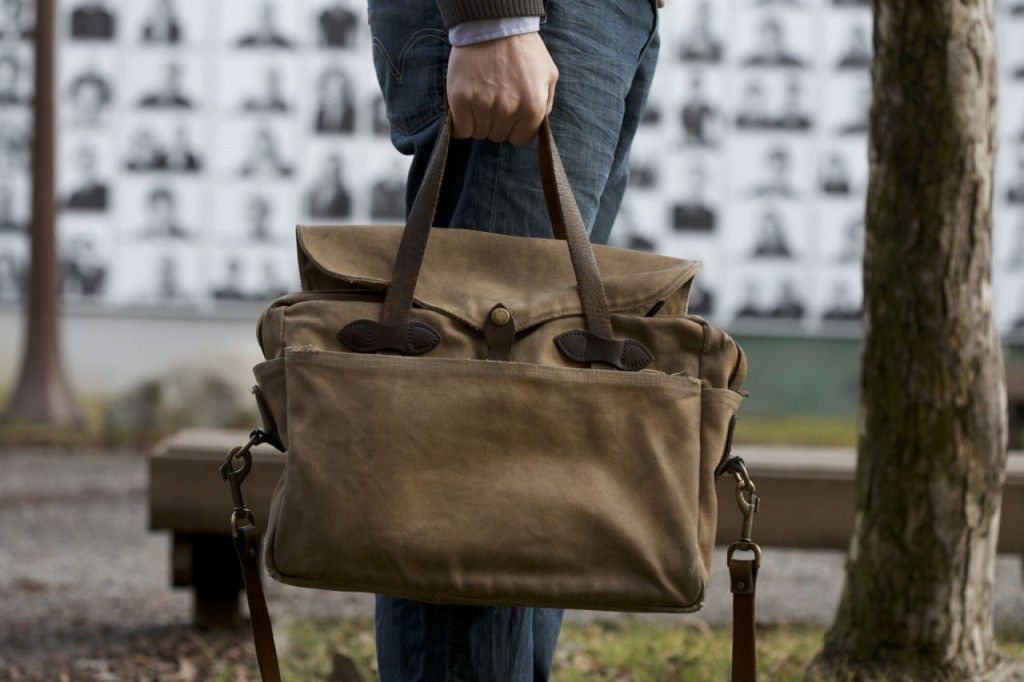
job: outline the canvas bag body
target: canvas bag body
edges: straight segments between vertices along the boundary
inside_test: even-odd
[[[256,379],[287,452],[285,471],[274,495],[266,541],[266,566],[276,580],[305,587],[383,593],[437,603],[551,606],[592,609],[680,612],[701,608],[718,520],[713,471],[725,455],[729,425],[740,403],[746,364],[742,350],[729,336],[685,310],[697,263],[605,246],[592,247],[613,335],[642,343],[654,359],[641,371],[623,371],[571,360],[555,342],[563,333],[586,329],[590,312],[581,301],[580,283],[563,241],[505,236],[458,229],[431,229],[418,269],[409,320],[435,329],[442,341],[423,355],[353,352],[337,334],[356,321],[382,319],[403,239],[403,226],[303,226],[297,232],[303,291],[274,301],[260,320],[259,340],[267,361],[255,367]],[[508,313],[499,330],[492,316],[496,305]]]

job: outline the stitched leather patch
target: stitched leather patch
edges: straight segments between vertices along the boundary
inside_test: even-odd
[[[394,351],[407,355],[422,355],[436,347],[442,340],[441,334],[428,324],[420,321],[415,321],[392,325],[386,325],[374,320],[364,319],[350,323],[337,333],[337,338],[347,349],[361,353],[370,353],[386,350]]]
[[[591,363],[598,362],[607,364],[624,371],[638,371],[648,366],[653,360],[653,354],[644,344],[632,339],[608,339],[584,330],[572,330],[556,337],[555,342],[560,351],[569,359],[582,363]]]

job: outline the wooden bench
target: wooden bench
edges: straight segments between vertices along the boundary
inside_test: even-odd
[[[150,460],[149,523],[152,530],[170,530],[173,537],[171,581],[174,586],[193,588],[195,624],[202,628],[233,627],[240,623],[239,599],[242,583],[229,533],[230,493],[217,471],[228,449],[245,441],[246,433],[215,430],[185,430],[159,444]],[[763,546],[811,549],[846,549],[853,523],[855,479],[855,456],[853,450],[738,446],[735,451],[745,459],[763,502],[755,520],[754,537]],[[1004,496],[999,551],[1024,555],[1024,525],[1007,521],[1024,517],[1024,453],[1011,455]],[[254,449],[254,468],[245,484],[245,499],[255,512],[261,528],[265,528],[272,491],[282,471],[284,456],[266,445]],[[738,538],[740,517],[734,501],[734,483],[729,476],[719,482],[720,507],[719,544],[727,544]]]

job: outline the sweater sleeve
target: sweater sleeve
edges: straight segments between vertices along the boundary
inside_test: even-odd
[[[446,29],[464,21],[527,16],[545,16],[545,0],[437,0],[438,4]]]

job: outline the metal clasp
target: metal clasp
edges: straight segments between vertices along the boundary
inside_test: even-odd
[[[743,460],[739,457],[730,457],[721,468],[723,473],[729,473],[736,482],[736,498],[738,507],[743,517],[740,538],[729,546],[726,559],[731,560],[733,555],[736,551],[749,551],[754,554],[755,564],[759,567],[761,563],[761,548],[752,539],[754,517],[759,508],[760,498],[756,493],[756,489]]]
[[[267,441],[267,435],[262,429],[256,429],[250,433],[249,439],[244,445],[235,447],[230,450],[224,462],[219,469],[222,479],[229,483],[234,506],[231,518],[232,531],[237,535],[239,528],[243,525],[255,525],[255,519],[253,512],[246,505],[242,494],[241,485],[251,472],[253,464],[251,449],[257,445]],[[241,460],[240,464],[236,469],[235,462]]]

